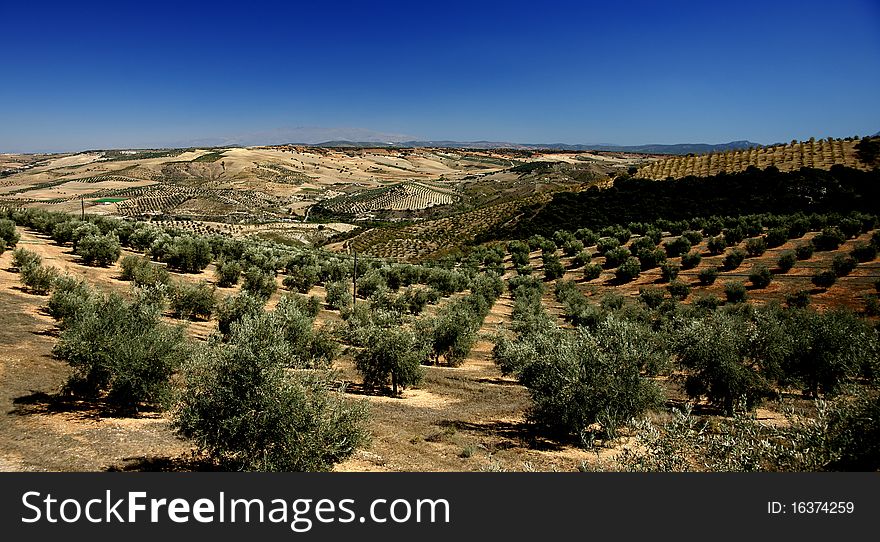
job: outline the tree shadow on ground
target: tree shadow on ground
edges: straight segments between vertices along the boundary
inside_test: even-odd
[[[402,392],[395,396],[392,392],[390,387],[382,387],[370,388],[358,383],[347,381],[344,384],[344,392],[348,394],[366,396],[389,397],[390,398],[400,399],[403,397]]]
[[[473,432],[489,437],[506,439],[509,444],[496,445],[496,447],[512,447],[517,443],[531,449],[546,451],[560,451],[569,443],[553,440],[537,432],[534,425],[523,422],[490,421],[484,422],[469,422],[458,420],[441,420],[436,424],[445,429],[450,429]]]
[[[483,377],[475,379],[473,381],[480,383],[497,385],[504,386],[520,386],[521,388],[522,384],[515,380],[511,380],[500,377]]]
[[[36,391],[29,394],[14,398],[12,402],[15,407],[7,414],[21,416],[26,416],[62,413],[76,414],[79,419],[120,418],[137,418],[157,412],[155,407],[142,405],[135,411],[118,409],[107,404],[99,399],[84,399],[65,393],[58,393],[52,394]]]
[[[121,465],[115,465],[105,469],[109,472],[219,472],[224,470],[219,465],[207,458],[193,454],[174,457],[162,456],[139,456],[123,458]]]

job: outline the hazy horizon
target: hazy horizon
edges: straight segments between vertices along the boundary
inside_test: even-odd
[[[0,36],[0,46],[9,61],[0,90],[0,152],[74,152],[91,149],[178,147],[320,142],[329,140],[378,141],[434,140],[633,145],[750,141],[763,144],[815,138],[874,135],[880,128],[880,111],[874,93],[880,85],[880,5],[869,0],[848,0],[832,5],[812,0],[801,2],[741,2],[734,6],[687,2],[559,3],[542,7],[516,2],[446,3],[441,7],[395,3],[233,7],[217,4],[210,8],[172,4],[43,7],[36,4],[11,4],[3,15],[11,22]]]

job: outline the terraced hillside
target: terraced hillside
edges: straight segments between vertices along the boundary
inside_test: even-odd
[[[358,192],[352,195],[341,196],[325,201],[320,205],[334,212],[355,215],[360,215],[379,210],[403,211],[420,210],[440,205],[447,205],[456,202],[460,198],[450,189],[413,182],[407,182],[377,189]]]
[[[495,228],[515,217],[521,207],[550,199],[548,194],[539,194],[516,200],[488,206],[436,219],[403,226],[391,226],[372,228],[346,241],[345,246],[371,256],[407,261],[439,256],[443,254],[456,251],[459,247],[472,242],[479,236],[490,229]]]
[[[871,169],[858,159],[855,147],[860,140],[830,138],[819,140],[812,138],[808,141],[795,141],[785,144],[699,155],[676,156],[655,161],[640,168],[635,176],[641,178],[660,180],[671,178],[675,179],[691,176],[699,177],[744,171],[749,167],[756,167],[762,169],[773,166],[784,172],[797,170],[804,167],[827,169],[836,164],[863,169]]]

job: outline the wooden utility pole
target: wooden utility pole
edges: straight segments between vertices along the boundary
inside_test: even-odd
[[[81,220],[85,221],[84,220],[84,195],[81,195]]]
[[[357,253],[352,246],[352,251],[354,255],[353,279],[353,309],[356,304],[357,290],[356,282],[357,284]]]

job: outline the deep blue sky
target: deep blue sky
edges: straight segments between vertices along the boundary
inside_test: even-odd
[[[294,138],[301,139],[378,133],[425,139],[628,144],[728,141],[742,139],[763,143],[830,136],[867,135],[880,130],[880,6],[879,0],[690,2],[471,2],[279,2],[275,5],[207,3],[200,7],[150,2],[52,6],[37,2],[5,2],[0,13],[0,152],[91,149]]]

